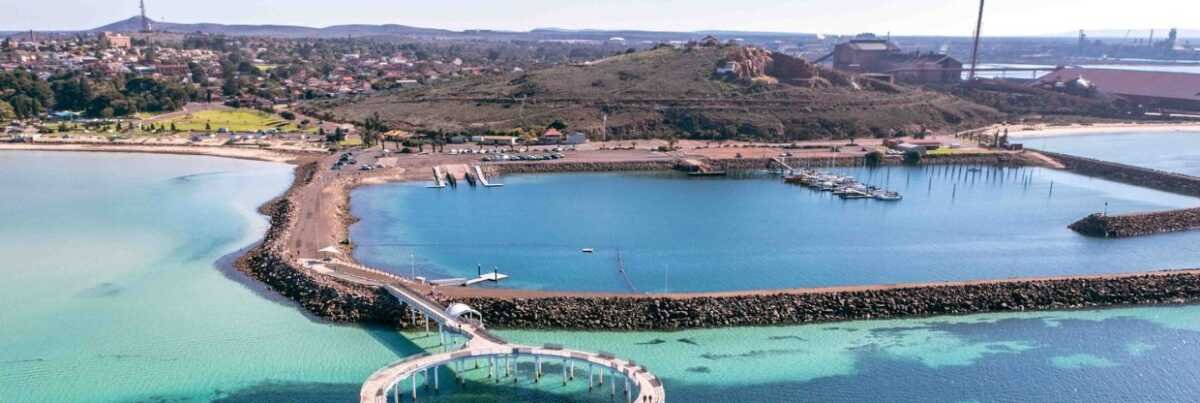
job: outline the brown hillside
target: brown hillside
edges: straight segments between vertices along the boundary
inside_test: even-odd
[[[725,46],[678,49],[663,47],[652,50],[616,56],[585,65],[557,67],[525,73],[514,73],[502,78],[470,79],[352,101],[307,105],[346,120],[361,121],[376,112],[396,127],[471,132],[506,131],[518,128],[541,128],[557,119],[569,124],[571,129],[600,134],[603,114],[608,114],[609,138],[637,138],[669,136],[696,138],[746,138],[780,140],[885,135],[895,128],[919,124],[938,130],[978,124],[998,119],[999,112],[950,95],[869,80],[817,69],[803,61],[757,49]],[[729,61],[739,62],[734,74],[716,75],[716,69]]]

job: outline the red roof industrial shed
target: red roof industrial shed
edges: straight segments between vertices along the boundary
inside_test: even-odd
[[[1037,84],[1052,84],[1056,82],[1068,82],[1081,77],[1095,85],[1096,89],[1103,93],[1131,98],[1140,102],[1153,102],[1168,107],[1180,107],[1190,109],[1200,109],[1200,74],[1087,68],[1064,68],[1051,73],[1039,79]]]

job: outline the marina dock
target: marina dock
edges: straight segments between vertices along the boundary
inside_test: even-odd
[[[497,272],[493,272],[489,273],[485,273],[475,278],[470,279],[466,278],[452,278],[433,280],[427,280],[429,284],[440,286],[459,286],[466,287],[490,281],[493,282],[499,282],[509,278],[509,275]]]
[[[898,192],[892,191],[861,183],[855,177],[808,169],[804,169],[799,171],[789,170],[784,179],[785,183],[801,185],[817,191],[829,192],[845,200],[862,199],[871,199],[883,201],[900,201],[903,197]]]

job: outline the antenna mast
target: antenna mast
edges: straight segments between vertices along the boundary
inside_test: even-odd
[[[139,4],[140,12],[141,32],[146,33],[151,32],[151,26],[146,14],[146,8],[144,0],[140,0]]]

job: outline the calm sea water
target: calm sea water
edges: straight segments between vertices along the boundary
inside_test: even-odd
[[[291,168],[285,165],[199,157],[79,153],[0,152],[0,256],[5,257],[0,273],[0,402],[88,402],[254,400],[265,391],[291,391],[302,401],[307,393],[331,397],[325,401],[344,401],[356,395],[359,383],[375,370],[400,356],[419,351],[419,347],[394,332],[328,325],[311,321],[292,305],[276,301],[218,267],[217,260],[253,243],[265,230],[267,222],[253,211],[263,202],[281,193],[290,182]],[[337,385],[338,394],[311,385]]]
[[[1195,206],[1198,200],[1050,170],[949,167],[842,170],[862,179],[900,191],[906,198],[898,203],[844,199],[786,184],[778,177],[763,175],[729,179],[690,179],[674,173],[521,175],[503,178],[506,188],[435,190],[412,184],[373,186],[354,191],[351,209],[362,221],[352,227],[356,257],[368,264],[431,278],[461,277],[495,269],[513,276],[501,286],[534,289],[655,292],[672,291],[706,291],[872,284],[1116,272],[1200,266],[1200,233],[1183,233],[1116,241],[1083,237],[1069,230],[1066,225],[1108,206],[1110,212],[1142,211]],[[595,254],[581,254],[581,248],[595,248]]]
[[[1034,148],[1094,158],[1167,171],[1200,176],[1200,131],[1161,132],[1141,133],[1133,131],[1115,133],[1020,139],[1015,141]]]
[[[504,337],[525,343],[558,343],[587,346],[638,359],[664,379],[670,401],[697,402],[1190,402],[1200,395],[1200,306],[1091,311],[980,315],[912,320],[856,322],[790,327],[699,330],[671,333],[499,332]]]

